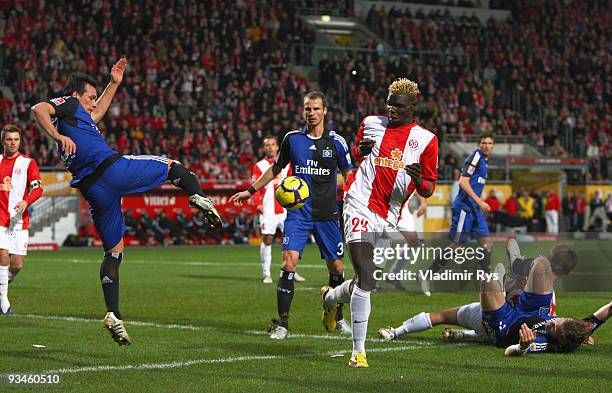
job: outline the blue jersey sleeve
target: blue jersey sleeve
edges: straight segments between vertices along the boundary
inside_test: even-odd
[[[76,126],[77,121],[75,116],[79,103],[78,99],[74,97],[70,96],[65,96],[52,99],[46,102],[52,105],[55,111],[55,118],[59,120],[63,120],[71,125]]]
[[[291,154],[290,137],[296,132],[288,132],[284,137],[281,143],[278,155],[275,161],[274,165],[281,169],[285,168],[287,164],[291,161]]]
[[[470,177],[476,173],[479,165],[481,164],[482,156],[479,150],[474,150],[466,160],[463,166],[461,175],[465,177]]]
[[[544,334],[537,334],[535,340],[528,348],[527,351],[529,353],[542,353],[546,352],[550,350],[550,346],[548,340],[548,336]]]
[[[332,131],[330,134],[334,142],[336,149],[338,153],[338,165],[342,171],[354,168],[351,159],[350,150],[346,141],[342,136]]]

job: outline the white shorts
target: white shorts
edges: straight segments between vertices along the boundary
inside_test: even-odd
[[[345,241],[347,244],[355,242],[366,242],[372,244],[375,248],[382,247],[391,247],[392,235],[397,232],[397,227],[393,225],[373,211],[357,202],[346,197],[343,213]],[[386,260],[378,262],[375,257],[375,265],[380,268],[384,268]]]
[[[480,342],[493,342],[494,338],[487,333],[482,321],[482,311],[479,301],[460,307],[457,313],[457,320],[459,325],[466,328],[471,329],[475,331]]]
[[[266,215],[260,215],[260,226],[262,235],[274,235],[278,228],[282,232],[284,228],[284,222],[286,218],[286,213],[280,213],[282,214]]]
[[[20,255],[27,256],[27,251],[29,236],[29,230],[10,230],[6,227],[0,227],[0,249],[5,249],[9,250],[9,254]]]
[[[400,214],[400,218],[397,225],[399,231],[404,232],[416,232],[416,220],[415,215],[411,213],[409,207],[409,203],[404,203]]]

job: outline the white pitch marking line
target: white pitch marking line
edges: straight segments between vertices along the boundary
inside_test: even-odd
[[[203,330],[213,330],[216,328],[210,327],[206,327],[191,325],[167,324],[161,324],[149,322],[135,321],[126,322],[127,326],[136,326],[169,329],[192,330],[196,331]],[[74,322],[101,323],[103,319],[96,319],[76,317],[57,316],[49,315],[23,314],[19,314],[15,317],[22,317],[47,320],[58,320]]]
[[[139,321],[126,321],[126,327],[134,326],[141,327],[146,327],[164,329],[171,329],[197,331],[202,331],[217,330],[217,328],[204,326],[172,324],[163,324]],[[101,323],[102,320],[88,318],[63,316],[28,314],[19,314],[15,316],[17,318],[21,317],[26,318],[48,320],[56,320],[73,322],[92,323]],[[302,339],[325,340],[336,340],[347,341],[352,339],[349,335],[322,335],[302,334],[298,333],[288,335],[288,339]],[[244,334],[260,336],[268,336],[267,332],[252,330],[230,330],[224,329],[225,332],[229,332],[237,334]],[[371,338],[365,341],[373,343],[405,344],[400,341],[388,341],[381,339]],[[410,341],[414,345],[433,345],[435,342],[425,341]]]
[[[186,367],[195,365],[231,363],[256,360],[277,360],[289,358],[294,358],[323,356],[328,357],[334,355],[343,355],[351,353],[351,351],[337,351],[311,354],[285,355],[249,356],[234,357],[214,359],[196,359],[163,363],[148,363],[137,365],[106,365],[59,369],[40,372],[43,374],[62,374],[86,372],[114,371],[135,370],[168,369]],[[419,346],[411,345],[407,346],[388,348],[376,348],[368,350],[368,352],[396,352],[438,347],[441,345]]]
[[[251,263],[247,262],[222,262],[200,261],[177,261],[173,262],[163,261],[141,260],[133,260],[126,257],[123,262],[135,264],[175,265],[194,266],[216,266],[239,267],[260,267],[260,264],[256,262]],[[77,264],[89,264],[94,263],[99,264],[100,260],[88,259],[55,259],[46,258],[38,260],[42,262],[61,262]],[[317,269],[328,269],[323,263],[321,265],[315,264],[300,264],[298,268]],[[351,268],[348,265],[347,268]]]
[[[297,334],[289,333],[286,339],[297,339],[304,338],[309,339],[332,340],[352,340],[351,335],[323,335]],[[367,342],[374,343],[402,344],[406,344],[399,341],[390,341],[382,339],[376,338],[365,339]],[[436,343],[429,341],[410,341],[411,344],[424,346],[429,345],[433,345]],[[268,333],[260,331],[251,330],[245,331],[243,333],[260,336],[263,335],[268,335]]]

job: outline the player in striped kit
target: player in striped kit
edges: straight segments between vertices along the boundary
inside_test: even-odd
[[[358,161],[362,161],[345,197],[344,208],[344,232],[355,273],[352,283],[346,282],[336,288],[328,290],[322,297],[324,309],[350,300],[352,323],[353,351],[349,363],[350,367],[368,367],[365,349],[365,340],[370,311],[370,293],[375,287],[374,273],[385,266],[374,264],[373,257],[374,247],[389,246],[389,233],[397,231],[397,224],[402,206],[414,191],[426,198],[432,195],[437,177],[438,140],[436,136],[416,123],[414,119],[414,112],[419,94],[418,84],[407,79],[399,79],[390,84],[387,102],[388,115],[374,115],[365,117],[360,125],[352,155]]]
[[[0,178],[2,182],[0,186],[0,315],[13,315],[8,296],[8,282],[22,269],[24,257],[27,253],[29,217],[27,208],[42,195],[41,181],[38,167],[35,161],[19,152],[21,137],[21,131],[16,125],[8,124],[2,130],[0,138],[3,144],[3,153],[0,157]]]
[[[290,174],[290,166],[287,166],[268,184],[252,196],[253,203],[254,203],[260,216],[262,240],[260,247],[260,255],[263,273],[263,283],[269,284],[273,282],[271,276],[270,270],[272,258],[271,249],[272,242],[278,228],[282,232],[284,228],[284,222],[287,215],[286,211],[278,202],[275,197],[275,189],[279,182]],[[273,165],[279,149],[277,138],[273,135],[267,135],[263,141],[263,148],[265,157],[256,163],[252,169],[252,182],[254,182],[269,168]],[[295,273],[294,281],[304,281],[304,278]]]

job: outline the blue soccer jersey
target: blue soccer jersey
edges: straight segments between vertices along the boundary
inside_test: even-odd
[[[486,219],[476,201],[460,188],[460,189],[452,204],[452,214],[451,227],[449,231],[449,239],[456,243],[464,243],[468,240],[470,236],[485,237],[489,235],[489,231]],[[462,177],[469,177],[469,183],[476,195],[481,195],[483,191],[487,176],[487,161],[486,156],[479,149],[475,149],[464,162],[462,172]]]
[[[71,173],[73,177],[70,185],[74,186],[84,177],[92,173],[106,158],[117,153],[117,152],[110,148],[100,133],[95,123],[90,115],[83,108],[80,104],[77,98],[70,96],[65,96],[52,99],[47,102],[55,108],[55,115],[53,122],[59,133],[72,139],[76,146],[76,153],[70,154],[63,152],[59,146],[60,154],[65,166]]]
[[[488,169],[487,156],[478,149],[475,149],[464,162],[461,176],[470,178],[469,183],[476,195],[480,196],[482,193],[486,182]],[[480,207],[476,203],[461,187],[453,203],[453,209],[458,208],[468,208],[475,212],[480,211]]]
[[[337,194],[337,171],[350,169],[353,167],[348,146],[343,137],[333,131],[327,131],[320,137],[315,139],[309,136],[306,128],[287,133],[282,141],[275,165],[281,169],[291,162],[292,175],[304,179],[310,188],[310,197],[302,208],[288,211],[288,218],[297,218],[307,221],[318,221],[335,219],[339,218],[336,194]]]
[[[540,294],[526,292],[522,292],[520,297],[516,304],[513,306],[506,302],[497,310],[482,312],[482,318],[488,329],[494,333],[496,338],[496,346],[504,348],[518,343],[520,338],[519,330],[522,324],[526,324],[530,329],[536,333],[536,340],[529,346],[528,351],[534,353],[552,351],[556,351],[556,342],[549,335],[547,323],[558,318],[554,313],[554,293]]]

